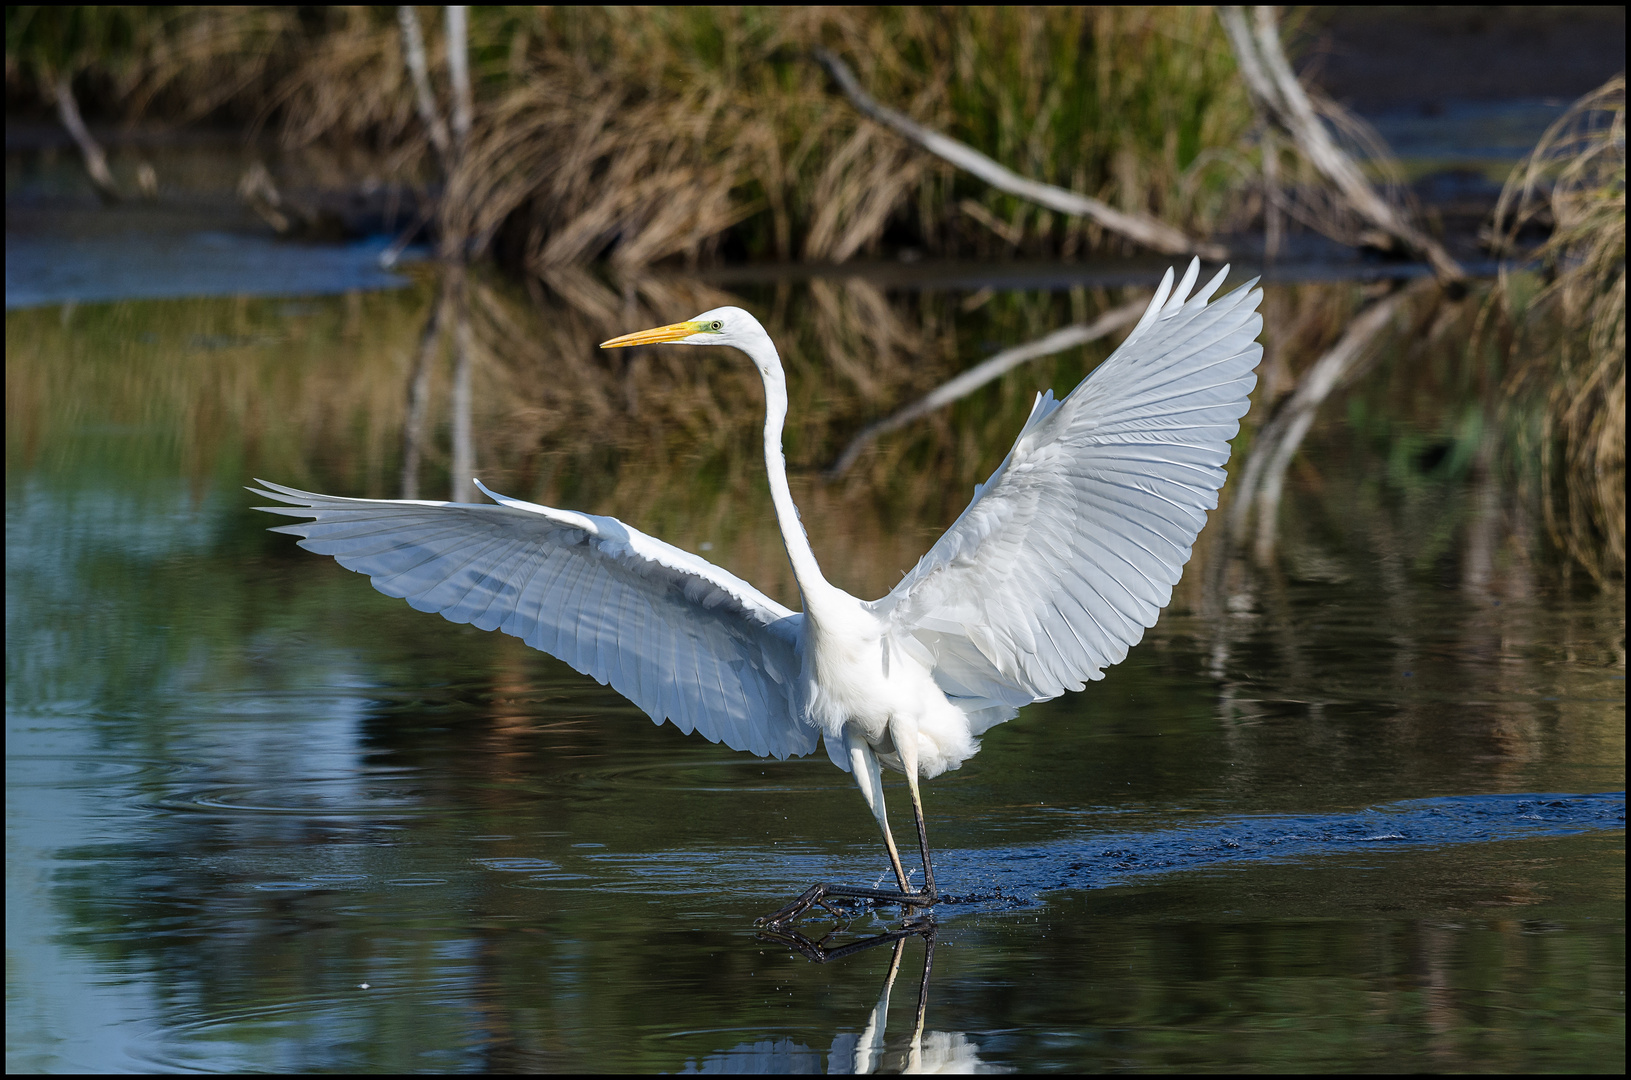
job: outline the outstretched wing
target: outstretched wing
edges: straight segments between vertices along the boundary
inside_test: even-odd
[[[1262,356],[1256,281],[1209,305],[1228,268],[1185,304],[1199,270],[1195,262],[1169,300],[1171,269],[1142,319],[1121,346],[1061,402],[1042,394],[1011,452],[955,523],[892,592],[872,605],[902,646],[933,665],[941,688],[961,701],[979,729],[1008,718],[1019,705],[1078,689],[1124,657],[1166,605],[1226,475],[1223,470]]]
[[[500,505],[339,498],[258,481],[267,490],[249,489],[287,504],[259,509],[314,520],[273,529],[302,537],[299,545],[368,576],[377,590],[447,619],[513,635],[619,691],[652,717],[736,749],[781,758],[813,752],[819,732],[797,719],[790,693],[801,664],[795,651],[800,617],[719,567],[610,518],[553,509],[483,491]]]

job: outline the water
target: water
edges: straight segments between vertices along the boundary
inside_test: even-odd
[[[7,1066],[15,1071],[222,1070],[898,1071],[911,1068],[1213,1070],[1623,1070],[1624,1060],[1624,591],[1598,593],[1550,551],[1531,484],[1484,452],[1502,420],[1467,388],[1454,334],[1391,345],[1373,374],[1327,406],[1287,479],[1275,557],[1264,568],[1228,556],[1209,527],[1164,619],[1108,678],[993,730],[976,758],[926,788],[944,903],[931,930],[818,965],[751,924],[817,879],[877,883],[888,871],[861,799],[824,757],[765,763],[655,725],[617,695],[514,641],[419,614],[266,528],[242,485],[255,475],[342,494],[399,495],[405,393],[435,283],[421,267],[397,291],[308,297],[136,300],[7,311]],[[888,438],[840,485],[815,474],[859,426],[989,353],[1120,301],[1102,287],[1025,282],[981,299],[974,283],[608,281],[561,276],[541,298],[477,278],[472,456],[495,490],[623,516],[793,600],[756,453],[760,397],[745,363],[703,352],[597,357],[592,341],[734,299],[766,314],[789,359],[794,486],[819,555],[839,584],[876,596],[917,558],[1006,449],[1038,386],[1069,387],[1106,352],[1094,346],[1022,369],[936,419]],[[448,364],[435,365],[422,487],[443,497],[454,454]],[[1265,309],[1275,329],[1351,308],[1351,285],[1276,286]],[[901,925],[890,911],[861,914],[826,945],[859,942]]]
[[[1432,171],[1457,169],[1484,173],[1498,187],[1512,167],[1530,152],[1551,124],[1565,113],[1572,100],[1553,98],[1532,98],[1501,101],[1453,101],[1435,104],[1432,108],[1396,107],[1366,116],[1408,176]]]
[[[159,197],[104,207],[95,195],[77,155],[54,143],[65,137],[56,129],[39,130],[23,123],[19,144],[44,143],[30,152],[6,153],[6,310],[69,303],[206,296],[308,296],[402,287],[406,279],[379,266],[393,238],[379,235],[341,244],[281,242],[234,194],[247,148],[234,138],[169,136],[155,151],[136,145],[114,145],[110,165],[130,192],[138,161],[154,169],[160,179]],[[408,263],[424,256],[423,247],[413,245],[396,256]]]

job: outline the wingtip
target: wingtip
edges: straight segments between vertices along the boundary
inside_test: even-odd
[[[1166,270],[1149,304],[1144,313],[1123,341],[1122,348],[1134,341],[1149,328],[1160,315],[1171,292],[1174,279],[1174,270],[1170,265]]]
[[[256,495],[288,503],[296,502],[298,494],[304,494],[295,489],[256,477],[252,481],[261,487],[251,487],[246,485],[243,489]]]
[[[1231,269],[1231,264],[1225,263],[1220,270],[1199,289],[1192,299],[1191,303],[1199,302],[1202,306],[1206,305],[1224,284]]]
[[[1198,256],[1193,258],[1178,283],[1161,309],[1162,316],[1168,316],[1177,312],[1183,307],[1198,277],[1200,269],[1200,261]],[[1172,268],[1169,267],[1168,276],[1172,275]]]

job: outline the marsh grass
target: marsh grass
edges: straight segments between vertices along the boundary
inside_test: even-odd
[[[477,111],[468,154],[445,181],[447,227],[531,271],[603,258],[627,269],[672,259],[696,263],[727,244],[746,255],[839,262],[889,246],[912,246],[936,254],[1064,254],[1123,245],[1088,222],[1066,220],[971,181],[854,113],[808,54],[817,43],[841,54],[877,98],[1037,179],[1064,186],[1204,235],[1228,220],[1248,171],[1217,149],[1235,146],[1253,121],[1228,48],[1210,10],[1164,8],[554,8],[472,8],[469,33]],[[389,179],[428,186],[437,179],[433,151],[416,117],[394,12],[376,8],[120,9],[83,27],[45,9],[8,9],[7,92],[25,97],[47,71],[76,70],[83,92],[116,110],[181,119],[224,113],[272,125],[285,148],[358,146],[380,153]],[[445,89],[448,64],[439,20],[425,19],[433,83]]]
[[[1507,389],[1517,401],[1542,400],[1539,439],[1548,528],[1556,541],[1595,578],[1623,577],[1625,564],[1625,438],[1626,194],[1625,77],[1619,76],[1576,102],[1547,132],[1506,184],[1496,213],[1497,231],[1511,247],[1520,228],[1544,215],[1552,218],[1552,233],[1538,253],[1542,276],[1506,269],[1494,289],[1482,334],[1503,346],[1512,358]]]
[[[146,115],[184,122],[223,112],[243,121],[262,111],[277,82],[288,71],[291,42],[310,32],[311,20],[281,7],[150,7],[105,5],[19,5],[6,8],[6,72],[8,115],[14,108],[49,107],[54,80],[66,74],[85,101],[102,115],[135,118]]]

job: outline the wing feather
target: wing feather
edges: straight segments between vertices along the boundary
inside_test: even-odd
[[[1198,272],[1194,263],[1174,290],[1170,271],[1128,339],[1062,401],[1042,394],[1009,454],[957,520],[897,587],[872,606],[914,654],[930,656],[942,688],[994,723],[1011,715],[1014,706],[1079,688],[1125,657],[1166,605],[1225,477],[1224,466],[1257,377],[1260,292],[1253,282],[1212,303],[1228,268],[1186,300]]]
[[[615,688],[658,721],[764,756],[785,757],[811,753],[820,733],[798,717],[792,694],[800,664],[796,647],[800,617],[721,568],[610,518],[570,513],[496,495],[482,487],[497,505],[337,498],[260,481],[255,492],[285,504],[260,509],[307,520],[273,529],[301,537],[300,544],[370,578],[375,589],[456,622],[510,634]]]

